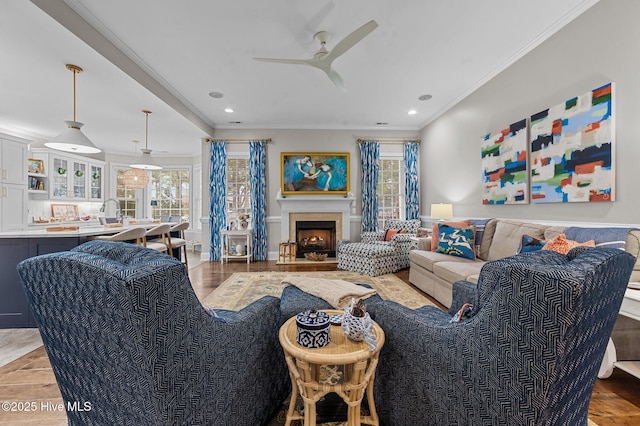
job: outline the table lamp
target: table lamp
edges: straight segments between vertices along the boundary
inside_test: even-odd
[[[452,204],[438,203],[440,204],[431,204],[431,215],[430,213],[432,219],[436,219],[441,221],[450,219],[453,217],[452,210]]]

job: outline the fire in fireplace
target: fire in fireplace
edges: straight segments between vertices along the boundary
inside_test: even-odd
[[[303,258],[305,253],[315,252],[325,254],[329,257],[336,257],[336,221],[296,221],[296,231],[297,253],[297,258]]]

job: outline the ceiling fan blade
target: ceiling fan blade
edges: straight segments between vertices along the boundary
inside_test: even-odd
[[[365,24],[348,35],[338,43],[335,46],[324,59],[330,62],[334,60],[338,57],[343,54],[352,47],[360,41],[371,32],[379,26],[375,20],[372,20]]]
[[[306,59],[302,60],[303,59],[289,59],[267,58],[256,58],[254,57],[253,59],[258,61],[269,62],[278,63],[293,64],[312,65],[310,60]]]
[[[346,92],[347,92],[346,84],[344,82],[341,77],[335,70],[331,69],[325,71],[326,73],[332,81],[341,91]]]

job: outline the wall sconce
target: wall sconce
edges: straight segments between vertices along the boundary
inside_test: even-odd
[[[436,219],[441,221],[451,219],[453,216],[452,208],[452,204],[438,203],[440,204],[431,204],[431,213],[430,215],[432,219]]]

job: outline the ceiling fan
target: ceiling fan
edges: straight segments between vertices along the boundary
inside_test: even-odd
[[[331,34],[325,31],[320,31],[314,35],[314,40],[321,44],[320,48],[311,59],[289,59],[267,58],[253,58],[254,60],[270,62],[290,64],[307,65],[318,68],[326,73],[333,83],[344,92],[346,92],[346,85],[338,73],[331,66],[334,60],[336,59],[360,41],[378,26],[378,25],[373,19],[348,35],[334,46],[330,52],[326,47],[326,43],[331,39]]]

